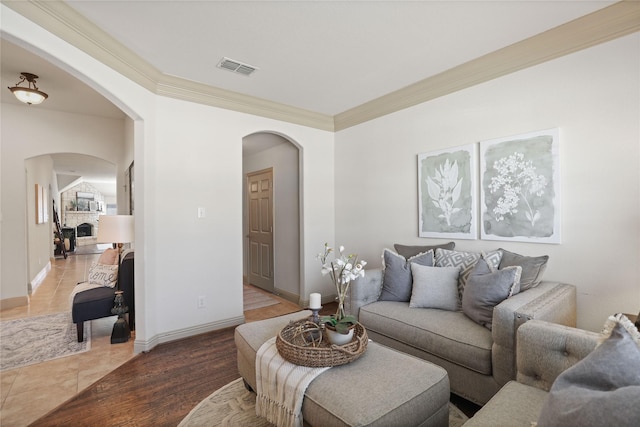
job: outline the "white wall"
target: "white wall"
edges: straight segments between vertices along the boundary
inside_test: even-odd
[[[53,241],[52,228],[53,218],[51,205],[53,199],[49,191],[51,185],[56,183],[53,179],[53,162],[51,156],[39,156],[24,160],[27,213],[26,222],[27,229],[28,277],[29,281],[28,290],[33,290],[37,285],[34,280],[50,268],[49,262],[53,254]],[[36,224],[36,204],[35,187],[36,183],[47,189],[47,196],[46,205],[48,217],[45,223]],[[15,185],[23,186],[23,180],[14,180]]]
[[[333,180],[333,133],[296,125],[153,95],[121,75],[0,4],[3,34],[16,44],[27,47],[89,84],[122,109],[132,118],[136,185],[135,201],[136,255],[136,351],[147,350],[161,342],[242,321],[242,154],[241,145],[243,136],[264,131],[286,135],[299,144],[303,158],[301,182],[303,187],[302,217],[304,241],[301,250],[303,259],[301,293],[319,292],[330,293],[330,284],[320,274],[314,257],[323,242],[333,240],[334,230]],[[13,226],[25,219],[24,194],[16,203],[8,204],[7,179],[15,175],[4,167],[14,159],[30,157],[29,153],[11,152],[16,148],[6,142],[5,132],[17,132],[3,108],[2,123],[2,220],[0,236],[2,243],[2,288],[4,296],[6,266],[25,262],[25,256],[9,250],[11,241],[27,239],[24,232],[10,232]],[[119,158],[111,159],[104,152],[109,150],[109,143],[89,154],[80,146],[68,151],[95,155],[117,163]],[[206,207],[207,217],[201,220],[195,218],[198,206]],[[198,296],[205,296],[206,309],[195,309]],[[38,151],[25,144],[25,151]],[[12,276],[20,278],[21,274],[13,271]]]
[[[247,174],[273,167],[274,181],[273,195],[274,211],[274,285],[276,293],[282,293],[286,296],[300,297],[300,260],[299,187],[299,156],[298,149],[290,142],[280,136],[269,134],[259,133],[245,138],[245,144],[264,138],[279,138],[283,143],[250,156],[243,156],[243,178]],[[246,180],[243,179],[243,203],[245,207],[244,226],[244,235],[248,234],[246,203]],[[248,275],[246,262],[244,268],[244,275]],[[244,256],[247,260],[247,249],[245,246]]]
[[[556,127],[560,129],[562,236],[562,244],[557,245],[471,240],[456,240],[456,249],[478,251],[499,247],[529,255],[549,254],[551,258],[544,278],[575,284],[578,290],[578,326],[599,331],[608,315],[618,312],[636,313],[640,308],[640,126],[640,34],[635,34],[580,52],[339,132],[336,136],[336,215],[336,237],[350,251],[357,252],[373,266],[379,266],[382,249],[395,243],[414,244],[442,243],[446,240],[418,238],[417,154],[494,138]]]

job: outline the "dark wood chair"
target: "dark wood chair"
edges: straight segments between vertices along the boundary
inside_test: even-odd
[[[120,265],[119,278],[119,283],[116,288],[102,287],[88,290],[77,293],[74,297],[72,305],[72,321],[77,325],[77,332],[78,342],[84,341],[84,322],[105,317],[114,316],[111,311],[114,306],[115,293],[118,288],[123,291],[124,304],[128,306],[128,322],[131,330],[135,330],[135,309],[134,286],[134,252],[129,252],[123,258]]]

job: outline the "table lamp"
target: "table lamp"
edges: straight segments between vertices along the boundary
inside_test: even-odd
[[[101,215],[99,219],[97,239],[97,243],[109,243],[116,244],[118,249],[118,268],[114,306],[111,311],[114,315],[118,315],[118,319],[114,325],[111,338],[111,344],[119,343],[128,341],[131,335],[130,328],[123,314],[128,313],[128,308],[125,304],[122,290],[120,290],[120,272],[122,248],[123,244],[134,241],[134,217],[130,215]]]

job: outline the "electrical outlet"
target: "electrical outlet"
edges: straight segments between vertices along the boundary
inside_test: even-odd
[[[199,309],[205,308],[205,296],[199,296],[197,300],[197,305],[198,309]]]

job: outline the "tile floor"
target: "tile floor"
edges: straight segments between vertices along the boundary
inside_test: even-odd
[[[133,338],[126,343],[110,344],[110,337],[115,317],[93,320],[91,324],[91,349],[83,353],[16,369],[0,372],[0,427],[19,427],[26,426],[49,412],[133,357]],[[52,262],[52,269],[45,279],[32,295],[28,306],[0,311],[0,320],[8,320],[58,312],[69,311],[69,295],[74,286],[85,279],[91,263],[99,258],[99,253],[86,255],[71,255],[66,259],[57,259]],[[244,312],[246,321],[255,321],[300,310],[297,305],[275,295],[269,294],[272,298],[278,299],[281,303],[263,308]]]
[[[110,344],[110,338],[115,316],[91,321],[91,347],[89,351],[75,355],[24,367],[0,372],[0,426],[15,427],[25,426],[49,412],[128,360],[133,356],[133,338],[126,343]],[[66,259],[57,259],[53,261],[51,271],[30,298],[29,305],[0,311],[0,320],[7,320],[60,312],[69,311],[69,295],[76,283],[85,279],[90,264],[98,259],[99,254],[92,255],[71,255]]]

